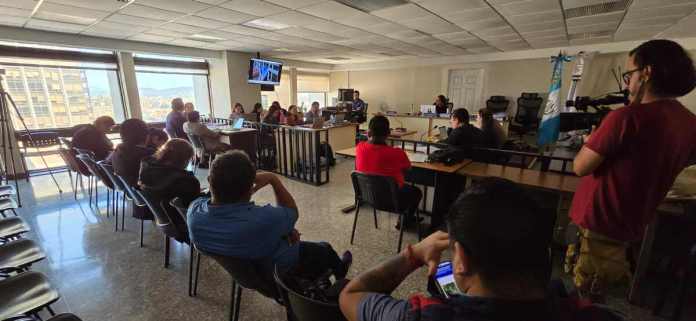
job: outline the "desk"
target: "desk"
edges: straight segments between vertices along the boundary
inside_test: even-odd
[[[425,116],[423,115],[399,114],[382,114],[388,118],[392,127],[402,127],[407,129],[416,131],[418,135],[428,136],[429,137],[436,133],[433,132],[434,127],[450,127],[450,120],[449,116],[442,117],[434,115]],[[507,138],[508,133],[509,121],[499,121]],[[480,125],[478,121],[471,121],[471,124],[480,129]]]
[[[442,218],[449,209],[450,204],[454,202],[466,185],[466,177],[456,174],[458,171],[473,161],[466,159],[456,164],[448,165],[442,163],[412,162],[411,168],[406,174],[406,181],[420,185],[434,187],[432,211],[432,227],[437,228],[442,222]],[[348,157],[355,157],[356,153],[356,147],[336,151],[336,154]],[[425,208],[427,203],[427,189],[423,195],[423,206],[422,211],[427,212]],[[343,209],[345,213],[352,211],[355,207],[348,207]],[[406,151],[407,154],[412,152]]]
[[[410,130],[406,129],[408,130],[392,130],[389,135],[389,138],[401,139],[403,137],[412,135],[417,134],[417,131],[415,130]]]
[[[249,128],[234,129],[230,126],[216,126],[211,129],[221,134],[220,141],[230,145],[234,149],[242,150],[247,153],[251,160],[255,163],[257,159],[257,129]]]
[[[472,162],[462,168],[458,173],[462,175],[473,177],[497,177],[504,178],[524,186],[566,193],[574,193],[580,180],[580,177],[564,175],[551,172],[544,172],[537,170],[527,169],[477,162]]]

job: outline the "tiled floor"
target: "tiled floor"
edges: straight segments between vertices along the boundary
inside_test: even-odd
[[[171,266],[166,270],[163,266],[163,237],[151,222],[145,223],[145,248],[138,247],[139,221],[126,217],[126,231],[114,232],[114,219],[106,217],[105,192],[100,195],[100,213],[89,206],[86,198],[79,194],[77,202],[73,197],[66,173],[58,173],[56,177],[64,190],[61,196],[48,176],[33,177],[30,184],[22,182],[20,187],[23,205],[19,212],[34,230],[27,236],[38,241],[49,258],[35,265],[32,269],[46,273],[61,295],[61,299],[53,306],[57,312],[72,312],[87,320],[223,320],[227,318],[230,278],[215,262],[204,258],[202,262],[198,297],[187,297],[187,286],[189,249],[187,245],[172,246]],[[367,210],[360,216],[355,245],[349,245],[353,214],[344,214],[339,210],[353,201],[353,193],[348,178],[353,166],[352,160],[339,160],[338,164],[331,172],[331,183],[318,187],[286,179],[282,180],[296,199],[300,209],[300,219],[297,226],[304,240],[326,240],[340,253],[348,248],[353,252],[354,262],[349,277],[394,255],[398,234],[394,227],[396,217],[389,215],[379,215],[379,230],[373,229],[371,211]],[[241,320],[285,320],[284,310],[274,302],[250,291],[246,291],[241,301]],[[425,270],[412,274],[393,294],[398,297],[406,297],[409,293],[425,290]],[[257,203],[265,204],[273,201],[271,191],[266,188],[253,197]],[[630,308],[634,320],[653,320],[645,310]],[[415,233],[407,233],[404,242],[413,242],[417,240]],[[629,309],[616,298],[613,304],[624,310]],[[204,178],[207,171],[201,170],[198,177]]]

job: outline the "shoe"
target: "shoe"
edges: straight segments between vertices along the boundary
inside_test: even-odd
[[[341,261],[342,261],[345,267],[345,271],[347,272],[352,264],[353,260],[353,256],[351,252],[349,251],[345,251],[341,257]]]
[[[401,220],[399,220],[395,226],[395,229],[400,230],[401,228]],[[412,218],[411,220],[407,220],[406,225],[405,223],[405,228],[407,228],[412,224],[413,220]],[[419,224],[424,221],[424,217],[419,217],[417,221],[418,221],[418,225]]]

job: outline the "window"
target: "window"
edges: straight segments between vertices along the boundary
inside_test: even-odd
[[[115,57],[112,52],[91,53],[54,51],[26,46],[8,46],[0,44],[0,68],[5,70],[4,85],[12,97],[28,129],[43,129],[68,128],[78,124],[90,123],[99,116],[106,115],[113,117],[118,122],[124,121],[124,107],[119,82]],[[15,130],[24,130],[23,126],[16,114],[11,112]]]
[[[298,92],[297,97],[298,107],[304,110],[309,110],[311,104],[315,101],[319,102],[320,108],[326,107],[326,92]]]
[[[208,80],[208,65],[205,60],[174,58],[155,56],[136,55],[134,59],[136,66],[136,74],[143,120],[147,122],[163,122],[171,109],[171,100],[180,96],[184,101],[193,103],[195,109],[204,115],[210,115],[211,111]]]

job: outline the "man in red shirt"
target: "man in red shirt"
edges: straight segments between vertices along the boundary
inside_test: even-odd
[[[574,196],[570,212],[571,221],[580,227],[582,238],[579,249],[571,245],[566,260],[568,270],[572,269],[576,285],[581,293],[600,299],[604,298],[604,288],[610,283],[620,281],[630,276],[629,265],[626,261],[626,251],[630,243],[641,239],[647,226],[655,217],[657,208],[672,185],[677,175],[687,166],[696,163],[696,116],[675,99],[689,93],[696,85],[696,74],[692,60],[679,44],[668,40],[651,40],[630,51],[624,81],[630,94],[630,105],[610,112],[602,122],[597,130],[588,137],[584,146],[574,160],[574,171],[582,178]]]
[[[410,168],[411,164],[406,154],[402,149],[391,147],[386,144],[386,140],[390,132],[390,125],[388,119],[380,114],[372,118],[369,123],[368,136],[369,140],[366,142],[361,142],[356,148],[356,170],[368,174],[388,176],[394,178],[400,189],[398,198],[400,209],[406,211],[406,226],[413,217],[422,197],[421,191],[416,187],[409,185],[405,185],[404,171]],[[398,230],[401,224],[397,224]]]

